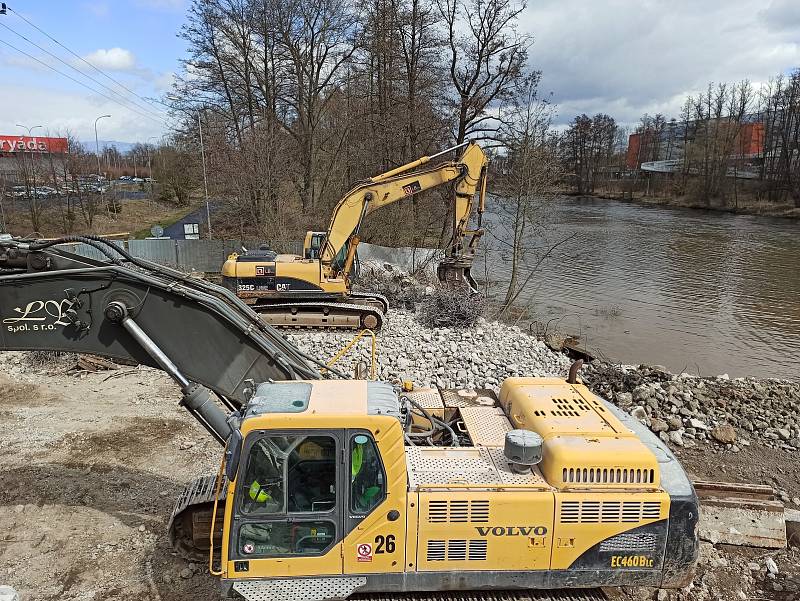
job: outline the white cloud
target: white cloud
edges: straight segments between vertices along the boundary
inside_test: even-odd
[[[116,47],[108,49],[99,49],[83,57],[87,61],[99,69],[118,71],[133,71],[136,67],[136,59],[133,53],[126,49]]]
[[[86,11],[91,13],[97,18],[103,18],[107,17],[110,13],[110,8],[107,2],[101,0],[97,1],[84,2],[81,7]]]
[[[5,107],[0,113],[0,133],[17,133],[16,123],[35,123],[44,125],[44,133],[57,134],[68,130],[81,140],[94,140],[93,124],[96,117],[105,114],[111,114],[112,118],[102,119],[98,125],[101,140],[142,141],[150,137],[165,133],[165,127],[152,119],[146,118],[124,106],[87,92],[68,92],[43,86],[6,84],[0,87],[0,106]]]
[[[160,10],[177,11],[183,11],[187,4],[186,0],[137,0],[137,4],[142,7]]]
[[[660,112],[677,117],[685,95],[704,89],[708,82],[733,82],[745,79],[761,82],[800,64],[800,36],[785,34],[800,4],[797,0],[613,0],[601,2],[589,0],[539,0],[526,10],[521,24],[537,38],[530,52],[530,65],[543,71],[542,91],[554,93],[554,101],[559,104],[559,122],[569,121],[578,112],[607,112],[623,123],[635,123],[643,112]],[[778,31],[777,22],[785,26]]]
[[[171,71],[166,71],[155,77],[152,82],[153,87],[157,93],[161,94],[172,91],[172,86],[176,78],[176,73]]]

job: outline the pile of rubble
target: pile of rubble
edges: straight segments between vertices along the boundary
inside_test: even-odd
[[[679,447],[714,443],[734,452],[756,440],[763,446],[794,452],[800,449],[800,383],[784,380],[761,380],[753,378],[730,378],[726,375],[714,377],[699,377],[684,373],[675,375],[657,366],[626,367],[593,361],[583,372],[584,378],[594,391],[626,410],[645,424],[663,440]]]
[[[407,309],[414,309],[416,305],[434,293],[436,281],[432,274],[426,270],[422,269],[412,274],[399,267],[386,262],[372,261],[366,261],[361,263],[357,288],[361,290],[377,291],[386,297],[392,307]]]
[[[444,327],[432,329],[422,326],[412,311],[390,310],[379,334],[376,363],[376,378],[386,381],[412,380],[418,386],[438,386],[444,388],[498,388],[505,378],[515,376],[566,375],[571,361],[564,355],[556,353],[518,327],[479,318],[474,326],[463,328]],[[306,353],[324,361],[331,358],[355,337],[352,331],[332,332],[299,331],[287,334],[288,339]],[[335,366],[345,374],[353,374],[357,362],[371,363],[371,341],[363,337],[352,351],[343,357]]]

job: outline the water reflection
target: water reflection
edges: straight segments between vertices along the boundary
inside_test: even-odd
[[[561,198],[550,204],[546,230],[548,243],[574,235],[554,256],[519,298],[543,321],[560,320],[560,328],[581,333],[589,345],[620,361],[662,364],[677,371],[800,379],[800,238],[800,222],[687,210],[645,207],[603,200]],[[487,258],[493,279],[506,280],[509,270],[496,245]],[[484,271],[479,262],[476,272]],[[489,214],[487,228],[493,222]]]

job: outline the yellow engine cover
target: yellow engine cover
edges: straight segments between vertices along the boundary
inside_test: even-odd
[[[510,378],[503,383],[500,393],[500,403],[514,427],[535,431],[543,437],[543,458],[540,467],[547,482],[558,489],[658,489],[660,484],[658,463],[654,454],[606,407],[605,403],[581,384],[567,384],[563,380],[551,378]]]

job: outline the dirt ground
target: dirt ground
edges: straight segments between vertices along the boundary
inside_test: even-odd
[[[174,500],[188,480],[216,471],[220,448],[178,405],[179,391],[163,373],[142,367],[74,376],[65,373],[72,365],[64,361],[32,369],[22,353],[0,353],[0,453],[4,458],[0,479],[0,583],[16,587],[23,600],[204,601],[219,600],[218,585],[205,566],[176,557],[168,541],[167,524]],[[614,598],[656,601],[775,599],[781,601],[800,599],[800,553],[796,548],[777,552],[705,544],[693,585],[678,592],[632,589],[614,593]],[[708,448],[681,449],[680,456],[690,473],[697,478],[774,484],[771,478],[777,476],[790,496],[800,495],[798,458],[754,445],[738,453],[713,454]],[[780,572],[770,577],[766,558],[773,558]]]
[[[0,583],[16,587],[24,601],[43,600],[154,601],[219,599],[216,579],[208,575],[205,566],[191,564],[172,553],[166,530],[173,503],[185,484],[195,476],[215,472],[220,447],[177,404],[180,393],[163,373],[147,368],[125,368],[78,377],[25,372],[20,353],[1,353],[0,362],[0,453],[4,458],[0,479]],[[66,365],[52,368],[63,373]]]

